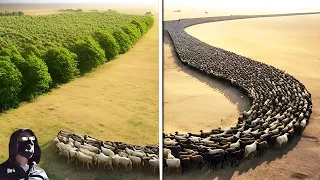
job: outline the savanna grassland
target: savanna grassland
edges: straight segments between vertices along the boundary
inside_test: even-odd
[[[9,89],[11,96],[0,96],[15,99],[1,99],[1,107],[3,111],[0,115],[1,126],[0,161],[7,160],[9,137],[14,130],[24,127],[34,130],[39,140],[42,150],[42,157],[39,166],[45,169],[50,179],[123,179],[124,177],[150,179],[155,177],[139,173],[107,172],[97,169],[87,171],[78,166],[72,164],[68,165],[66,160],[54,152],[52,141],[60,130],[72,131],[83,135],[87,134],[102,140],[119,141],[141,145],[152,144],[157,144],[158,140],[158,25],[152,16],[123,14],[113,11],[105,12],[85,12],[47,15],[39,16],[0,17],[1,51],[0,61],[8,68],[1,68],[1,82],[7,78],[13,78],[16,84],[9,83],[1,87],[0,93],[5,93]]]

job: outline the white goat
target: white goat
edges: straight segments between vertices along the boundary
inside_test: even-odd
[[[96,155],[97,160],[96,163],[96,165],[97,163],[99,168],[99,164],[103,164],[104,166],[104,170],[106,166],[108,166],[109,168],[109,169],[113,170],[112,161],[111,157],[104,155],[106,154],[100,153]]]
[[[230,146],[230,148],[240,148],[240,138],[236,143],[232,143]]]
[[[180,159],[176,158],[172,159],[166,159],[166,162],[169,168],[176,168],[179,173],[180,161]]]
[[[246,157],[250,154],[254,152],[256,152],[257,147],[257,143],[258,143],[256,140],[255,142],[249,145],[245,146],[245,157]]]
[[[137,170],[140,169],[141,171],[141,158],[136,156],[133,156],[129,155],[128,157],[131,161],[131,162],[137,166]]]
[[[112,150],[102,147],[101,146],[102,153],[103,153],[108,156],[113,157],[115,154]]]
[[[287,133],[283,135],[277,137],[276,140],[278,148],[281,148],[281,146],[286,144],[288,141]]]

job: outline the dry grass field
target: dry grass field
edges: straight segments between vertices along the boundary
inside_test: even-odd
[[[256,158],[246,161],[237,168],[227,168],[223,170],[214,171],[210,170],[202,171],[194,171],[190,174],[182,176],[175,175],[169,176],[166,179],[232,179],[291,179],[312,179],[316,180],[320,179],[319,169],[320,153],[319,135],[320,129],[320,54],[319,50],[320,48],[320,15],[308,15],[302,16],[251,19],[245,20],[239,20],[204,24],[193,26],[186,29],[188,33],[205,42],[210,44],[265,63],[270,64],[287,72],[295,77],[305,85],[312,95],[313,107],[313,113],[309,123],[302,136],[283,149],[270,150],[264,157]],[[220,108],[221,104],[218,102],[209,109]],[[197,102],[190,101],[195,107]],[[207,119],[211,118],[209,111]],[[183,113],[190,113],[186,111]]]
[[[27,127],[33,129],[38,138],[43,152],[40,166],[50,175],[50,179],[86,180],[93,179],[156,179],[156,176],[151,173],[143,174],[144,173],[106,172],[96,169],[89,171],[75,165],[67,165],[67,158],[61,158],[55,153],[51,143],[54,138],[60,130],[64,130],[90,135],[102,140],[119,141],[143,145],[158,143],[158,45],[158,23],[155,19],[155,25],[149,32],[141,38],[128,53],[119,56],[114,60],[99,67],[92,72],[83,77],[78,78],[67,84],[61,86],[49,93],[38,97],[34,102],[23,104],[20,108],[6,112],[0,115],[1,126],[0,127],[0,160],[3,161],[8,158],[8,148],[9,138],[12,132],[18,128]],[[158,13],[154,13],[156,18]]]

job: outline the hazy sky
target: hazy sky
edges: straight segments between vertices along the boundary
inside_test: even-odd
[[[245,9],[249,8],[270,9],[277,9],[292,10],[309,8],[312,9],[320,9],[320,1],[318,0],[164,0],[164,3],[165,7],[175,6],[179,5],[180,6],[188,6],[196,8],[198,7],[217,8],[234,8]]]
[[[147,4],[158,4],[158,0],[0,0],[0,3],[91,3],[127,3],[142,4],[140,3]]]

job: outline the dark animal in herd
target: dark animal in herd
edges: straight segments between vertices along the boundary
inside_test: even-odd
[[[215,169],[221,165],[221,168],[230,162],[231,166],[240,164],[245,158],[252,154],[256,154],[260,156],[264,155],[269,148],[280,148],[291,142],[295,135],[301,135],[309,121],[312,111],[312,106],[311,95],[307,90],[304,85],[292,76],[283,71],[271,66],[236,54],[219,48],[213,47],[191,36],[184,31],[185,28],[196,24],[227,20],[247,18],[261,17],[262,16],[232,16],[214,17],[190,19],[181,19],[178,21],[165,21],[164,28],[174,45],[177,54],[183,64],[195,70],[232,85],[247,95],[252,105],[249,110],[241,113],[239,117],[236,125],[225,130],[220,128],[209,131],[200,130],[200,133],[187,133],[163,134],[164,140],[164,148],[171,150],[172,155],[165,158],[181,159],[174,161],[181,164],[171,164],[170,166],[175,167],[178,165],[182,165],[182,172],[188,171],[192,168],[200,168],[206,165]]]

